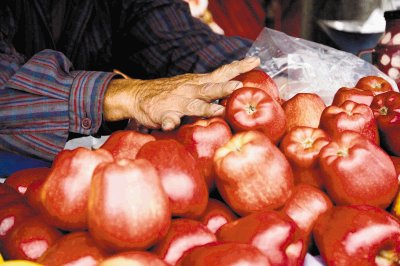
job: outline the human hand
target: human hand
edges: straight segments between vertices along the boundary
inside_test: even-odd
[[[252,57],[223,66],[210,73],[204,74],[185,74],[174,77],[151,80],[125,79],[116,79],[111,82],[104,99],[104,115],[106,120],[113,121],[125,119],[134,119],[140,124],[149,128],[161,128],[164,130],[171,130],[178,126],[183,116],[196,116],[209,117],[222,115],[224,111],[224,107],[220,105],[212,103],[214,100],[224,98],[237,89],[243,86],[241,82],[235,81],[231,81],[231,79],[258,66],[260,62],[259,58]]]

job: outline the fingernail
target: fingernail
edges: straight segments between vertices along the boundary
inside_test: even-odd
[[[162,129],[165,130],[172,130],[174,128],[174,124],[169,120],[164,120],[166,121],[163,121],[162,125]]]
[[[236,81],[235,83],[237,83],[233,86],[236,88],[242,87],[243,85],[244,84],[240,81]]]
[[[215,105],[217,104],[213,105],[212,110],[213,108],[213,114],[215,115],[219,113],[222,113],[224,108],[223,106],[219,105]]]
[[[233,91],[242,87],[243,87],[243,83],[239,81],[231,81],[232,83],[232,88],[231,92],[233,92]]]

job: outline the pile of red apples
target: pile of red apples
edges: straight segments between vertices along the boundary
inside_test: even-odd
[[[8,177],[0,187],[0,253],[7,259],[31,260],[43,265],[126,265],[231,266],[246,265],[259,266],[277,265],[282,266],[303,265],[306,254],[320,255],[326,265],[379,265],[400,265],[400,202],[399,189],[400,155],[400,94],[394,91],[388,82],[379,77],[369,76],[361,79],[351,88],[339,88],[331,105],[326,106],[318,95],[310,93],[300,93],[285,101],[279,97],[278,88],[272,79],[261,70],[253,70],[234,78],[243,82],[244,87],[235,91],[226,99],[220,99],[226,110],[223,117],[208,118],[186,117],[179,128],[170,132],[155,131],[145,134],[130,130],[117,131],[97,150],[82,148],[60,151],[50,168],[36,168],[19,171]]]

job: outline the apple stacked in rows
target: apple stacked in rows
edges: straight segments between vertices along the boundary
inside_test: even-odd
[[[245,85],[222,101],[226,108],[224,117],[208,118],[185,118],[183,126],[171,132],[153,131],[150,135],[128,130],[114,132],[103,146],[95,151],[82,148],[60,152],[50,168],[31,169],[18,172],[9,177],[0,187],[0,251],[7,259],[26,259],[48,265],[302,265],[307,252],[320,253],[327,265],[398,265],[400,261],[400,197],[398,193],[400,172],[400,95],[378,77],[364,77],[352,88],[339,88],[330,106],[326,106],[317,94],[301,93],[283,101],[273,80],[262,70],[253,70],[235,78]]]

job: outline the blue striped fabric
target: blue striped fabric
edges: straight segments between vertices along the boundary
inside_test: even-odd
[[[0,57],[0,71],[1,75],[0,86],[0,149],[50,160],[64,147],[69,132],[88,135],[96,133],[102,124],[102,107],[105,89],[114,74],[105,72],[70,71],[72,64],[62,53],[51,50],[45,50],[38,53],[18,69],[15,64],[9,62],[9,58]],[[91,120],[91,128],[82,127],[82,121],[85,117]]]

